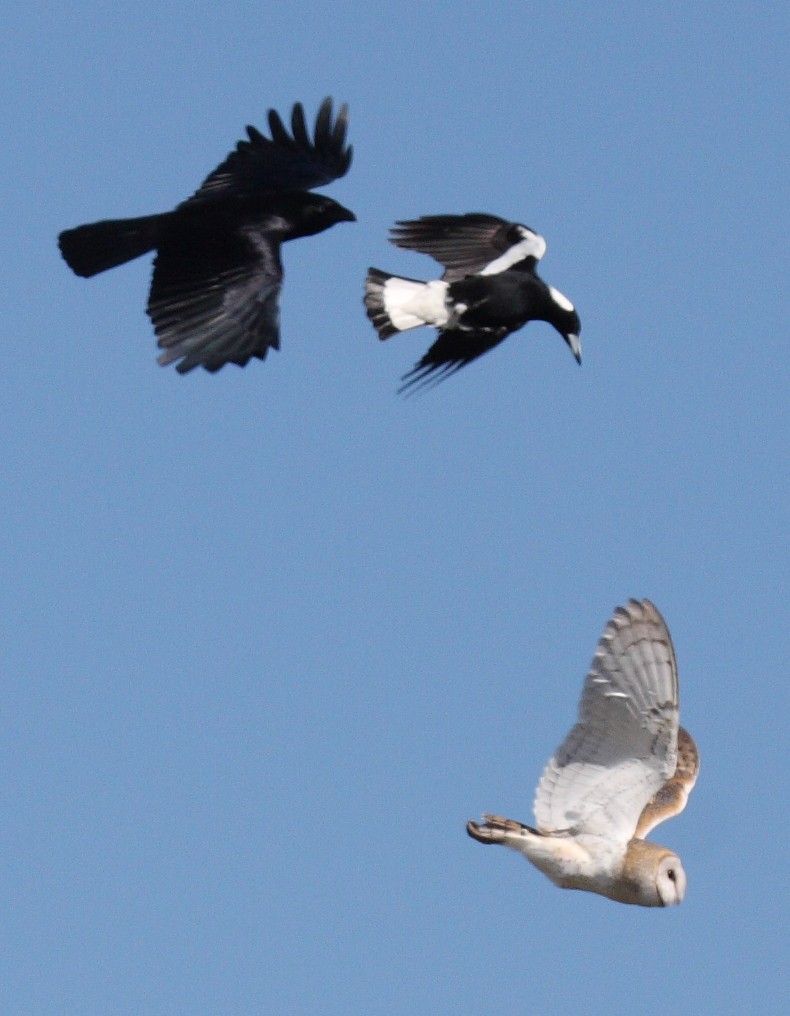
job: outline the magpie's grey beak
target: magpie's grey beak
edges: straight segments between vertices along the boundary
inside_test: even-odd
[[[581,364],[581,344],[579,336],[573,333],[564,335],[564,337],[570,348],[578,364]]]

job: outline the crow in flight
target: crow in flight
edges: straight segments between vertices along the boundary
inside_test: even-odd
[[[290,134],[274,109],[267,113],[271,139],[248,125],[248,140],[242,140],[193,195],[170,212],[128,219],[103,221],[64,231],[59,237],[60,252],[77,276],[90,277],[156,249],[152,281],[147,308],[162,351],[158,362],[163,365],[178,361],[176,369],[183,374],[200,365],[213,373],[229,362],[244,366],[253,356],[263,360],[269,348],[279,348],[279,295],[283,279],[280,246],[285,241],[322,232],[340,221],[356,221],[353,213],[330,198],[309,192],[346,174],[351,162],[352,148],[346,145],[348,110],[343,104],[333,122],[332,99],[326,98],[318,111],[311,139],[301,103],[293,106]]]
[[[434,215],[396,223],[390,242],[401,248],[428,254],[446,268],[440,280],[426,282],[395,276],[371,267],[366,280],[365,307],[381,339],[427,324],[440,330],[436,341],[403,380],[401,391],[431,380],[438,382],[477,358],[532,320],[548,321],[565,339],[577,362],[581,363],[580,320],[571,302],[537,275],[535,267],[546,251],[545,239],[529,228],[488,214],[472,213],[461,215]]]

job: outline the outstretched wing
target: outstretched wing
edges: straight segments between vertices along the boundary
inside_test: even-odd
[[[427,254],[444,266],[443,280],[452,282],[471,274],[495,274],[521,262],[525,268],[533,268],[544,255],[546,248],[545,240],[529,228],[486,213],[470,213],[463,215],[440,215],[424,216],[419,219],[398,222],[391,232],[391,242],[399,247]]]
[[[155,261],[148,308],[162,353],[158,362],[163,365],[178,361],[177,370],[184,374],[198,365],[214,373],[227,362],[243,366],[253,357],[264,359],[269,348],[279,348],[279,297],[282,275],[278,244],[271,242],[264,232],[254,229],[217,234],[195,231],[174,237],[161,246]]]
[[[453,330],[440,331],[437,339],[425,354],[412,369],[403,376],[399,393],[428,385],[438,383],[499,344],[510,332],[504,328],[498,331],[476,332]]]
[[[349,111],[346,105],[341,106],[333,123],[331,98],[326,98],[319,108],[312,139],[308,130],[302,105],[298,102],[293,107],[290,133],[275,110],[269,110],[268,117],[271,138],[267,138],[252,126],[247,126],[248,140],[239,141],[236,148],[205,180],[189,202],[209,200],[222,196],[244,196],[307,190],[324,185],[342,176],[348,171],[352,157],[352,147],[345,145]]]
[[[535,807],[538,829],[544,833],[568,831],[599,836],[624,843],[632,838],[645,806],[675,772],[678,740],[678,680],[674,651],[667,626],[655,606],[648,600],[632,601],[615,611],[598,644],[580,699],[579,719],[545,769],[537,789]]]
[[[655,826],[683,811],[697,779],[700,763],[699,754],[695,741],[684,728],[680,727],[678,731],[677,758],[675,773],[652,797],[643,810],[634,834],[635,838],[644,838]]]

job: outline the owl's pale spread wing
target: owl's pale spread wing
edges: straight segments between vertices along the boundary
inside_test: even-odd
[[[661,822],[678,814],[685,808],[690,794],[696,782],[700,766],[699,754],[695,741],[683,727],[679,727],[678,736],[676,768],[674,774],[650,799],[641,814],[634,836],[641,839]]]
[[[667,625],[649,600],[633,601],[615,611],[598,644],[580,699],[579,719],[545,769],[536,792],[535,813],[540,833],[569,832],[603,837],[624,843],[633,837],[644,808],[675,772],[678,740],[678,683],[675,656]]]

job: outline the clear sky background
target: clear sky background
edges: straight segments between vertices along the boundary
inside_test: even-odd
[[[784,3],[338,3],[10,3],[0,41],[3,310],[1,546],[3,650],[0,1011],[16,1016],[222,1016],[226,1014],[479,1016],[480,1012],[619,1014],[786,1013],[788,1002],[790,787],[787,605],[788,325],[788,15]],[[311,117],[325,94],[351,105],[352,172],[326,190],[360,219],[286,248],[281,353],[213,376],[159,368],[146,306],[150,258],[83,281],[59,259],[56,233],[85,221],[168,210],[191,192],[252,124],[302,99]],[[703,770],[687,811],[652,834],[681,854],[690,881],[683,906],[664,911],[624,907],[592,895],[560,891],[516,854],[474,844],[463,825],[486,809],[528,821],[541,768],[573,722],[581,683],[610,610],[631,596],[652,598],[667,618],[679,655],[683,721],[699,742]],[[535,323],[433,391],[405,400],[397,383],[432,341],[428,329],[379,343],[361,307],[367,265],[427,278],[434,262],[386,243],[394,219],[475,209],[526,222],[548,238],[541,274],[574,301],[583,320],[581,368],[549,325]]]

